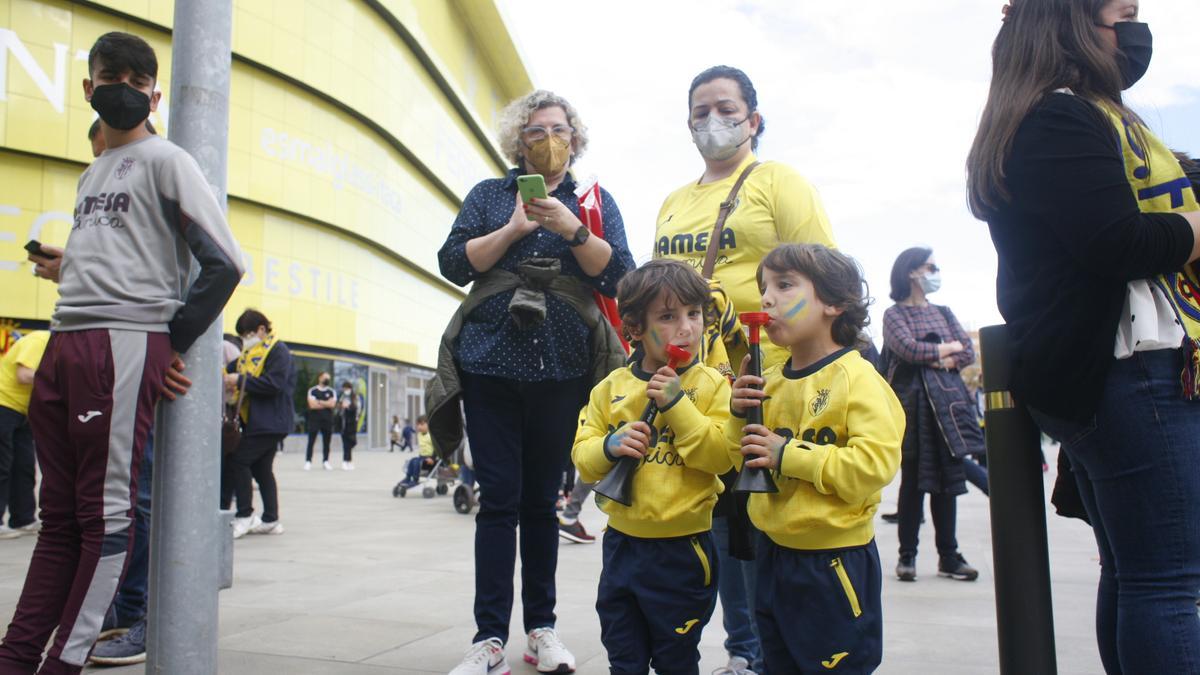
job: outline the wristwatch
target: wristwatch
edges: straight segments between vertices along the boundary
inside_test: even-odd
[[[582,245],[587,241],[590,236],[590,231],[585,225],[581,225],[576,231],[573,237],[567,241],[568,246],[573,247],[577,247]]]

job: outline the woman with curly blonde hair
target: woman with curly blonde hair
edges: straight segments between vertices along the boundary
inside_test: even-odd
[[[461,311],[461,330],[450,338],[467,423],[466,430],[481,491],[475,541],[475,615],[478,633],[454,675],[506,672],[504,652],[512,607],[518,524],[526,650],[523,656],[541,672],[574,672],[574,658],[555,634],[555,578],[559,534],[555,503],[574,435],[578,415],[592,386],[594,333],[612,328],[598,314],[591,292],[614,297],[618,280],[634,266],[616,201],[605,191],[601,191],[604,238],[594,237],[581,222],[570,165],[587,147],[586,128],[571,103],[549,91],[536,91],[510,104],[502,113],[499,128],[501,148],[515,166],[502,177],[483,180],[470,191],[438,256],[442,275],[461,286],[476,282]],[[522,174],[541,174],[549,197],[523,204],[515,180]],[[437,410],[431,410],[431,427],[436,426]]]

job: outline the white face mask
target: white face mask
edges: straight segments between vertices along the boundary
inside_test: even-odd
[[[941,288],[941,281],[940,272],[937,273],[929,273],[918,278],[918,282],[924,292],[927,294],[935,292]]]
[[[243,350],[248,350],[259,344],[262,340],[257,334],[253,334],[243,338]]]
[[[691,131],[693,140],[702,156],[710,160],[719,161],[727,159],[735,155],[739,147],[748,141],[750,137],[748,131],[743,133],[742,126],[748,118],[738,121],[710,114],[707,119],[700,123],[699,128],[692,127]]]

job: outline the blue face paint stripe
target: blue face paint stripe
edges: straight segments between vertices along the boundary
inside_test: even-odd
[[[656,330],[650,329],[650,336],[654,342],[656,346],[662,346],[662,341]]]
[[[807,300],[801,300],[791,309],[785,314],[785,318],[789,319],[802,310],[807,306]]]

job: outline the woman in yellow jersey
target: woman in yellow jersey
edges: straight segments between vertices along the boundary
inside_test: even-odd
[[[1100,570],[1096,628],[1102,662],[1108,673],[1200,673],[1200,622],[1195,607],[1200,581],[1200,403],[1198,393],[1200,298],[1196,262],[1200,257],[1200,204],[1179,162],[1123,102],[1123,93],[1147,71],[1152,53],[1151,30],[1139,18],[1139,0],[1012,0],[995,42],[990,93],[968,161],[969,194],[974,215],[987,222],[998,256],[997,301],[1010,331],[1014,359],[1009,385],[1015,399],[1028,406],[1043,430],[1060,441],[1070,467],[1059,475],[1074,484],[1099,546]]]
[[[760,160],[753,154],[765,129],[754,86],[744,71],[728,66],[714,66],[697,75],[690,85],[688,127],[705,166],[702,174],[671,193],[662,204],[656,223],[654,257],[680,259],[701,270],[721,204],[747,166]],[[741,187],[719,237],[718,252],[712,276],[721,283],[736,312],[759,311],[761,298],[754,275],[763,257],[781,243],[818,243],[834,246],[833,234],[816,189],[793,169],[780,162],[764,161],[754,168]],[[787,355],[785,350],[765,345],[764,368],[782,361]],[[729,354],[735,368],[746,351],[743,345],[734,345]]]
[[[761,297],[755,275],[761,259],[783,242],[835,245],[829,223],[815,188],[794,170],[779,161],[763,162],[753,168],[742,184],[716,243],[710,241],[721,206],[746,168],[759,161],[754,153],[765,127],[753,83],[743,71],[729,66],[714,66],[696,76],[689,87],[688,125],[704,166],[702,174],[671,193],[662,204],[656,223],[655,257],[679,259],[702,269],[709,246],[718,246],[712,276],[725,291],[734,313],[760,310]],[[730,662],[724,673],[761,669],[760,652],[747,597],[753,597],[753,565],[740,564],[752,556],[744,496],[736,505],[728,488],[715,508],[713,530],[721,556],[719,587]],[[725,341],[732,367],[726,374],[731,376],[746,353],[744,343]],[[787,359],[787,350],[763,343],[765,368]],[[729,556],[732,542],[737,558]]]

